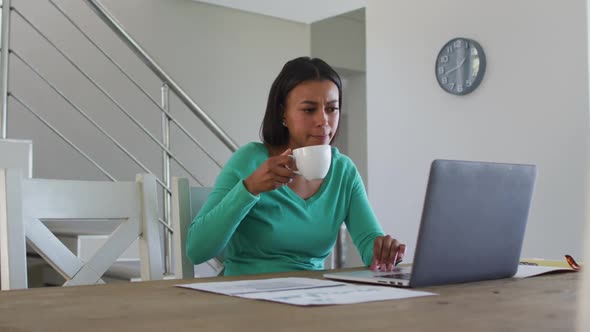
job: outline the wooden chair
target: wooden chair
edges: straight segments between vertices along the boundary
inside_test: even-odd
[[[195,267],[186,255],[186,234],[191,223],[205,202],[212,189],[209,187],[191,187],[188,180],[189,179],[173,177],[171,185],[172,197],[172,226],[174,231],[173,236],[173,269],[176,278],[183,279],[191,279],[195,277],[201,277],[216,276],[222,273],[223,270],[222,257],[217,257]]]
[[[152,175],[138,175],[135,182],[83,181],[36,179],[25,178],[20,169],[0,168],[0,244],[1,248],[0,271],[3,290],[27,288],[27,273],[25,241],[66,279],[64,286],[103,283],[101,276],[134,241],[140,239],[141,280],[162,279],[163,271],[158,219],[156,178]],[[102,232],[109,235],[108,240],[88,261],[83,261],[69,250],[50,229],[56,231],[65,230],[78,234]]]

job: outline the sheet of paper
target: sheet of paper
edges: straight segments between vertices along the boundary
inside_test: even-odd
[[[220,282],[199,283],[179,285],[176,285],[180,287],[189,288],[211,292],[222,294],[235,296],[244,294],[264,292],[271,292],[304,289],[311,289],[321,287],[331,287],[345,285],[344,283],[317,279],[303,278],[270,278],[272,279],[248,280]]]
[[[356,285],[339,282],[306,278],[271,278],[273,279],[251,280],[204,283],[199,283],[176,285],[180,287],[205,291],[246,298],[272,301],[303,306],[316,305],[347,304],[398,299],[435,295],[435,293],[426,292],[383,286]]]
[[[521,258],[520,263],[525,265],[542,266],[558,267],[565,268],[571,268],[571,267],[567,262],[566,260],[552,260],[540,258]]]
[[[576,272],[571,268],[559,267],[549,266],[545,266],[523,265],[519,265],[517,272],[512,278],[525,278],[539,275],[555,271],[571,271]]]

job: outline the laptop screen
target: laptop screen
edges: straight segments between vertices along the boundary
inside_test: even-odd
[[[434,160],[431,166],[412,272],[411,286],[416,287],[491,279],[511,277],[517,270],[536,177],[536,166],[530,165],[444,160]]]

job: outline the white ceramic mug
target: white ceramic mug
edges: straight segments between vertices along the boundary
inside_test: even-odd
[[[316,145],[314,146],[310,146],[294,149],[292,155],[295,161],[298,170],[296,173],[303,175],[307,180],[323,179],[328,172],[331,164],[331,145]]]

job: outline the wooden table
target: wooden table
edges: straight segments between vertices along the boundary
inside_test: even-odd
[[[0,331],[221,331],[362,331],[369,330],[410,332],[415,331],[570,331],[575,330],[576,296],[579,273],[563,273],[524,279],[509,279],[425,288],[421,289],[441,294],[437,296],[347,305],[304,307],[239,298],[173,287],[177,283],[237,280],[241,278],[211,278],[191,280],[173,280],[88,286],[45,288],[0,292]],[[248,279],[291,276],[320,278],[323,272],[298,272],[256,276]]]

